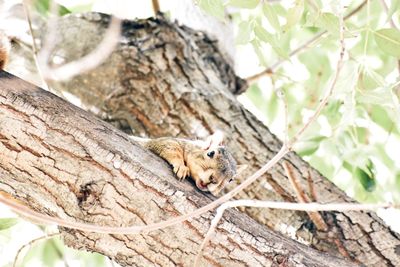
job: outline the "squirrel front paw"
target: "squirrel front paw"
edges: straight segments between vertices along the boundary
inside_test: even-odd
[[[188,176],[189,176],[189,168],[186,166],[182,164],[176,164],[178,165],[173,165],[173,170],[176,175],[180,181],[184,179]]]

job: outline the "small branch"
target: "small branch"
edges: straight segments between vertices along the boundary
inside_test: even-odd
[[[54,234],[45,235],[38,238],[34,239],[20,247],[14,259],[13,266],[14,267],[16,267],[21,253],[26,247],[30,247],[34,245],[34,244],[39,242],[40,241],[48,240],[49,239],[53,238],[57,236],[60,236],[60,233],[52,233]]]
[[[25,15],[29,28],[30,34],[32,39],[32,43],[33,57],[37,70],[43,85],[46,87],[47,91],[54,91],[52,90],[51,90],[44,77],[41,69],[39,65],[38,58],[38,49],[36,45],[35,39],[33,31],[31,15],[30,14],[29,9],[26,2],[28,0],[24,0],[22,3]]]
[[[317,196],[313,181],[311,174],[309,170],[307,170],[307,175],[308,189],[310,193],[311,197],[311,202],[316,202],[317,200]]]
[[[152,5],[154,13],[154,15],[157,15],[158,12],[160,12],[160,8],[159,1],[157,0],[152,0]]]
[[[380,208],[400,208],[400,204],[365,204],[343,203],[330,203],[326,204],[318,203],[300,203],[278,202],[264,201],[258,200],[247,199],[241,200],[230,201],[223,204],[217,209],[216,215],[213,219],[210,227],[201,245],[197,256],[195,262],[194,266],[198,266],[200,262],[202,256],[202,252],[205,247],[210,239],[213,235],[214,231],[224,212],[227,208],[244,207],[269,208],[274,209],[291,210],[311,212],[326,211],[336,211],[340,212],[355,211],[374,211]]]
[[[297,180],[292,168],[286,160],[282,164],[284,168],[288,178],[295,192],[300,203],[308,203],[312,202],[310,200],[304,192]],[[326,231],[328,230],[328,226],[322,217],[318,212],[307,212],[307,213],[309,217],[316,226],[318,230]]]
[[[270,75],[275,72],[278,67],[286,61],[286,59],[280,59],[269,67],[263,71],[254,75],[253,75],[246,78],[244,79],[250,84],[254,83],[260,79],[261,77]],[[307,48],[313,43],[315,42],[325,34],[328,32],[324,31],[317,34],[312,38],[305,42],[301,45],[295,49],[289,54],[289,58],[294,56]]]
[[[293,168],[291,167],[287,161],[283,161],[282,165],[293,188],[300,203],[309,203],[310,201],[306,194],[305,195],[304,191],[299,184],[293,172]]]
[[[275,72],[278,67],[284,62],[285,62],[285,59],[280,59],[265,70],[253,75],[246,78],[244,79],[250,84],[251,84],[255,82],[262,77],[266,75],[270,75],[271,73]],[[323,32],[318,33],[312,38],[305,42],[295,49],[289,54],[289,57],[293,57],[307,48],[313,43],[315,42],[325,34],[327,33],[327,31],[323,31]],[[353,15],[357,13],[364,7],[367,2],[367,0],[365,0],[358,6],[343,18],[346,20],[353,16]]]

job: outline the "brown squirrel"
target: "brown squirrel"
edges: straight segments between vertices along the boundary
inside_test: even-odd
[[[221,146],[222,138],[222,133],[217,132],[204,141],[200,140],[195,141],[177,138],[167,137],[152,139],[147,139],[131,136],[134,140],[165,160],[172,166],[174,172],[180,180],[190,177],[193,179],[197,187],[202,191],[208,191],[216,196],[225,186],[229,182],[234,178],[237,173],[236,167],[236,163],[233,157],[225,147]],[[3,69],[7,61],[11,45],[9,39],[4,33],[0,31],[0,70]]]
[[[152,139],[145,139],[131,136],[131,138],[154,153],[167,161],[172,166],[173,171],[180,180],[190,177],[193,179],[197,187],[202,191],[208,191],[216,196],[237,174],[236,163],[232,155],[225,147],[221,145],[222,139],[222,133],[217,132],[205,140],[190,140],[177,138],[167,137]]]

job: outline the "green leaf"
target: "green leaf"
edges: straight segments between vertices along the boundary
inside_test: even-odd
[[[264,102],[264,98],[262,94],[261,90],[258,85],[258,84],[255,83],[251,85],[246,92],[246,95],[252,102],[258,108],[262,106]]]
[[[94,3],[93,1],[85,4],[80,4],[72,6],[69,6],[68,8],[71,13],[81,13],[88,12],[92,11],[92,10]]]
[[[242,21],[238,26],[238,34],[235,41],[236,41],[236,44],[243,44],[241,45],[248,44],[251,40],[251,34],[253,31],[253,22],[249,21]]]
[[[375,89],[379,87],[383,87],[386,83],[383,77],[378,73],[369,67],[366,66],[362,66],[362,69],[358,83],[359,88],[362,90],[368,90]]]
[[[299,22],[301,18],[304,11],[304,1],[302,0],[296,0],[295,3],[294,7],[290,8],[287,13],[286,19],[286,23],[283,28],[285,32],[286,31],[290,29],[290,28]]]
[[[344,62],[342,69],[338,77],[338,79],[334,89],[335,94],[347,94],[351,93],[356,85],[358,79],[359,71],[359,65],[357,62],[350,60]]]
[[[3,230],[10,228],[17,224],[19,220],[17,219],[19,218],[0,218],[0,231]]]
[[[384,52],[388,54],[397,58],[400,58],[400,31],[396,29],[392,28],[388,29],[382,29],[374,32],[374,34],[375,40],[379,48]]]
[[[324,29],[333,34],[338,34],[339,32],[339,18],[334,15],[335,14],[329,13],[322,13],[318,21],[320,26]]]
[[[299,142],[299,143],[295,148],[297,153],[301,156],[308,156],[315,153],[318,149],[322,140],[326,139],[326,136],[324,136],[318,135],[320,136],[316,136],[303,141],[304,142]]]
[[[42,254],[42,260],[45,266],[49,266],[49,267],[57,265],[55,264],[60,260],[60,256],[52,240],[48,240],[44,242],[44,248]]]
[[[257,37],[262,41],[270,44],[274,42],[274,40],[273,35],[260,26],[261,25],[256,25],[254,29],[254,31]]]
[[[357,135],[358,142],[363,144],[367,143],[369,132],[367,128],[361,127],[355,127],[355,128]]]
[[[370,116],[373,121],[384,129],[388,132],[393,130],[395,129],[394,124],[394,123],[391,119],[388,112],[382,107],[379,105],[373,105],[371,109],[370,110]]]
[[[230,5],[237,7],[250,9],[254,9],[258,4],[260,0],[231,0],[227,3]],[[212,1],[214,0],[209,0]]]
[[[259,62],[259,64],[265,67],[269,66],[268,65],[266,61],[265,57],[262,51],[261,46],[258,40],[252,40],[251,43],[256,54],[258,58]]]
[[[265,110],[265,114],[269,121],[272,122],[277,118],[277,114],[279,109],[279,100],[275,92],[271,92],[270,98],[269,98],[267,103],[264,103]]]
[[[358,167],[357,166],[354,170],[353,174],[359,181],[363,187],[366,191],[371,192],[375,190],[376,186],[376,182],[374,178],[374,175],[371,175],[371,173],[369,173]]]
[[[222,0],[198,0],[198,5],[207,13],[217,18],[222,21],[225,19],[225,12],[223,2]]]
[[[47,17],[50,13],[50,0],[34,0],[33,3],[34,8],[43,16]],[[65,6],[58,4],[58,14],[61,16],[72,13]]]
[[[281,27],[279,21],[276,10],[275,11],[274,5],[271,4],[267,2],[266,1],[263,5],[263,12],[266,17],[273,28],[278,32],[282,31],[281,30]]]
[[[391,92],[390,88],[384,87],[373,90],[369,90],[359,91],[356,97],[357,102],[362,103],[374,104],[392,108],[394,107],[392,92]]]
[[[277,40],[276,41],[276,37],[267,31],[259,25],[256,25],[254,28],[254,32],[257,37],[262,41],[268,43],[280,57],[287,59],[289,59],[288,53],[282,49]]]

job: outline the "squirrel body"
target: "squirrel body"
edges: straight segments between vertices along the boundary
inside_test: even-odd
[[[190,176],[194,181],[198,189],[202,191],[208,191],[214,195],[218,195],[225,186],[229,182],[233,179],[237,172],[236,167],[236,163],[230,152],[223,146],[217,143],[213,142],[214,134],[206,140],[191,140],[178,138],[166,137],[152,139],[133,137],[131,138],[144,147],[165,160],[171,165],[178,179],[182,180]]]

